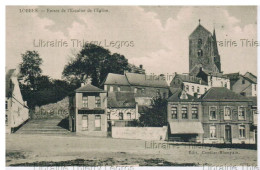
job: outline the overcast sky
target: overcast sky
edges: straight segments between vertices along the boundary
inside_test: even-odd
[[[242,43],[241,39],[247,39],[251,41],[257,41],[257,7],[179,7],[167,6],[139,7],[135,6],[127,7],[97,7],[105,12],[94,12],[95,7],[43,7],[38,8],[38,13],[33,13],[19,12],[24,7],[7,7],[6,12],[6,68],[12,68],[18,65],[21,61],[21,54],[28,50],[34,50],[38,51],[43,59],[43,73],[53,78],[60,78],[65,64],[70,60],[74,53],[80,50],[80,46],[76,46],[76,41],[96,41],[107,48],[113,53],[116,52],[126,56],[129,62],[138,65],[142,63],[147,73],[161,74],[187,73],[189,64],[188,61],[188,38],[192,31],[197,27],[199,18],[201,20],[201,24],[212,33],[215,25],[217,40],[223,43],[219,48],[219,52],[221,57],[222,70],[226,73],[237,72],[244,73],[247,71],[257,74],[257,48]],[[67,46],[63,47],[37,47],[39,40],[48,41],[62,40],[67,42]],[[127,47],[127,43],[118,48],[109,44],[109,42],[126,41],[132,45]],[[69,8],[85,10],[85,12],[61,12],[62,8],[67,10]],[[46,12],[54,9],[59,10],[59,12]],[[233,46],[230,48],[230,41],[234,41]]]

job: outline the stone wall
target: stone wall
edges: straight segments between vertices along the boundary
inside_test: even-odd
[[[69,97],[65,97],[65,98],[55,103],[53,103],[41,106],[40,107],[36,106],[34,111],[31,110],[30,113],[31,119],[37,119],[54,118],[66,118],[69,114]]]
[[[151,140],[166,140],[167,130],[167,126],[163,126],[165,127],[112,127],[112,136],[113,138],[132,139]]]

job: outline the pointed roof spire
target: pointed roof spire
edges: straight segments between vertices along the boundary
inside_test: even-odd
[[[197,20],[199,21],[199,26],[200,24],[201,19]]]

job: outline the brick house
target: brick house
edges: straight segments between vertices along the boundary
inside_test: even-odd
[[[179,88],[174,90],[172,95],[168,100],[167,110],[168,110],[167,118],[169,127],[169,131],[168,136],[169,140],[177,141],[190,142],[202,142],[204,132],[202,126],[202,108],[200,99],[199,99],[188,94],[186,92]]]
[[[107,95],[105,91],[94,86],[90,84],[81,84],[83,85],[79,88],[75,90],[75,94],[71,97],[70,98],[70,105],[69,126],[71,131],[75,131],[76,133],[80,133],[85,135],[94,136],[107,136],[107,116],[106,112],[107,104]]]
[[[202,96],[203,118],[202,123],[203,121],[204,135],[204,143],[255,143],[253,135],[250,131],[250,127],[253,121],[253,117],[251,109],[252,107],[252,101],[245,97],[235,93],[232,91],[225,88],[217,87],[212,88]]]
[[[253,101],[224,87],[211,87],[199,100],[189,95],[184,91],[178,91],[171,96],[168,100],[168,120],[170,131],[169,140],[176,140],[178,136],[180,141],[192,141],[206,143],[255,143],[254,133],[250,130],[253,123],[253,116],[252,109]],[[202,131],[199,122],[203,127]],[[197,131],[193,129],[200,129]]]

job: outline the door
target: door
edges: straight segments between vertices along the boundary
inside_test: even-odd
[[[83,131],[87,130],[88,126],[88,116],[87,115],[83,115],[82,118],[82,129]]]
[[[228,143],[232,143],[232,137],[231,130],[231,126],[230,125],[226,125],[225,128],[225,142]]]

